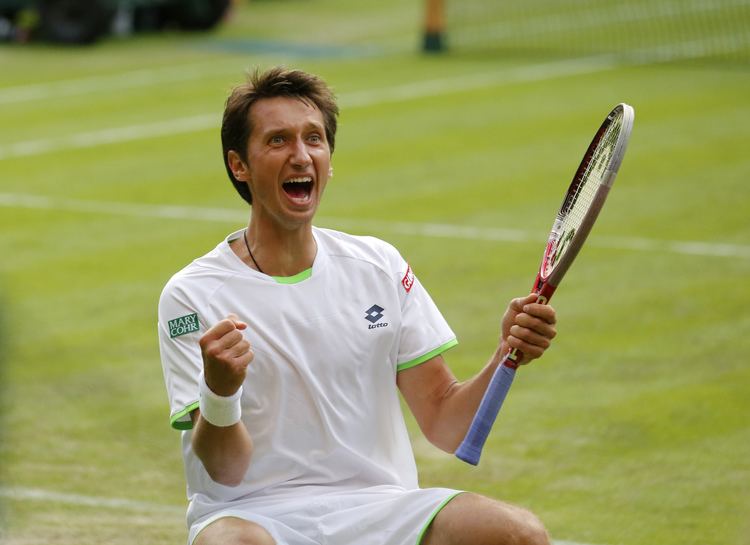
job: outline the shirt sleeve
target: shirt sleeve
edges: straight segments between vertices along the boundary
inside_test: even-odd
[[[414,274],[409,265],[399,256],[399,265],[396,276],[402,303],[402,313],[401,334],[397,362],[397,370],[401,371],[418,365],[442,353],[458,344],[455,334],[450,327],[425,288]]]
[[[170,424],[174,429],[184,430],[193,428],[190,413],[198,407],[199,390],[198,378],[203,366],[200,348],[198,342],[205,328],[198,311],[184,294],[174,283],[170,282],[162,293],[159,303],[158,314],[158,332],[162,367],[170,408]]]

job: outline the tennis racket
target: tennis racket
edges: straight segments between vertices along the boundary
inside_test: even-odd
[[[537,303],[547,304],[583,245],[606,199],[622,161],[634,122],[634,111],[631,106],[621,103],[612,110],[596,133],[583,158],[566,193],[551,230],[532,292],[537,293]],[[513,381],[517,367],[523,358],[522,352],[513,348],[504,357],[500,365],[496,369],[465,437],[455,453],[458,458],[472,465],[477,465],[486,440]]]

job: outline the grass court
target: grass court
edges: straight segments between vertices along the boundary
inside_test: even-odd
[[[156,305],[161,288],[172,274],[246,222],[247,209],[224,175],[218,130],[225,97],[249,67],[283,64],[320,74],[336,89],[342,110],[331,179],[317,225],[382,237],[399,247],[460,338],[446,358],[459,378],[468,378],[485,363],[495,346],[500,315],[509,299],[529,291],[554,212],[591,136],[611,107],[625,101],[637,110],[633,136],[614,189],[588,244],[553,300],[559,315],[559,336],[544,359],[521,371],[476,469],[430,447],[409,420],[423,484],[468,489],[529,507],[540,516],[558,543],[602,545],[750,545],[750,287],[750,103],[750,71],[746,60],[555,54],[550,51],[490,51],[463,47],[438,56],[420,54],[421,4],[396,1],[288,0],[240,2],[232,19],[212,35],[161,34],[108,40],[89,48],[58,48],[41,44],[0,46],[0,405],[0,538],[9,545],[184,544],[184,483],[178,432],[170,430],[156,334]]]

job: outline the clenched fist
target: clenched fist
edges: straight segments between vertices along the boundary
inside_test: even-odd
[[[247,371],[247,367],[252,360],[254,355],[250,342],[246,340],[242,332],[247,328],[247,324],[243,322],[234,314],[230,314],[225,318],[213,326],[199,339],[204,366],[204,374],[206,383],[212,392],[220,396],[230,396],[237,392],[244,381]]]

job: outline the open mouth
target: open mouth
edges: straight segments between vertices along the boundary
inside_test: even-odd
[[[314,184],[311,177],[299,177],[297,178],[292,178],[284,182],[282,186],[287,195],[294,200],[306,201],[311,195]]]

